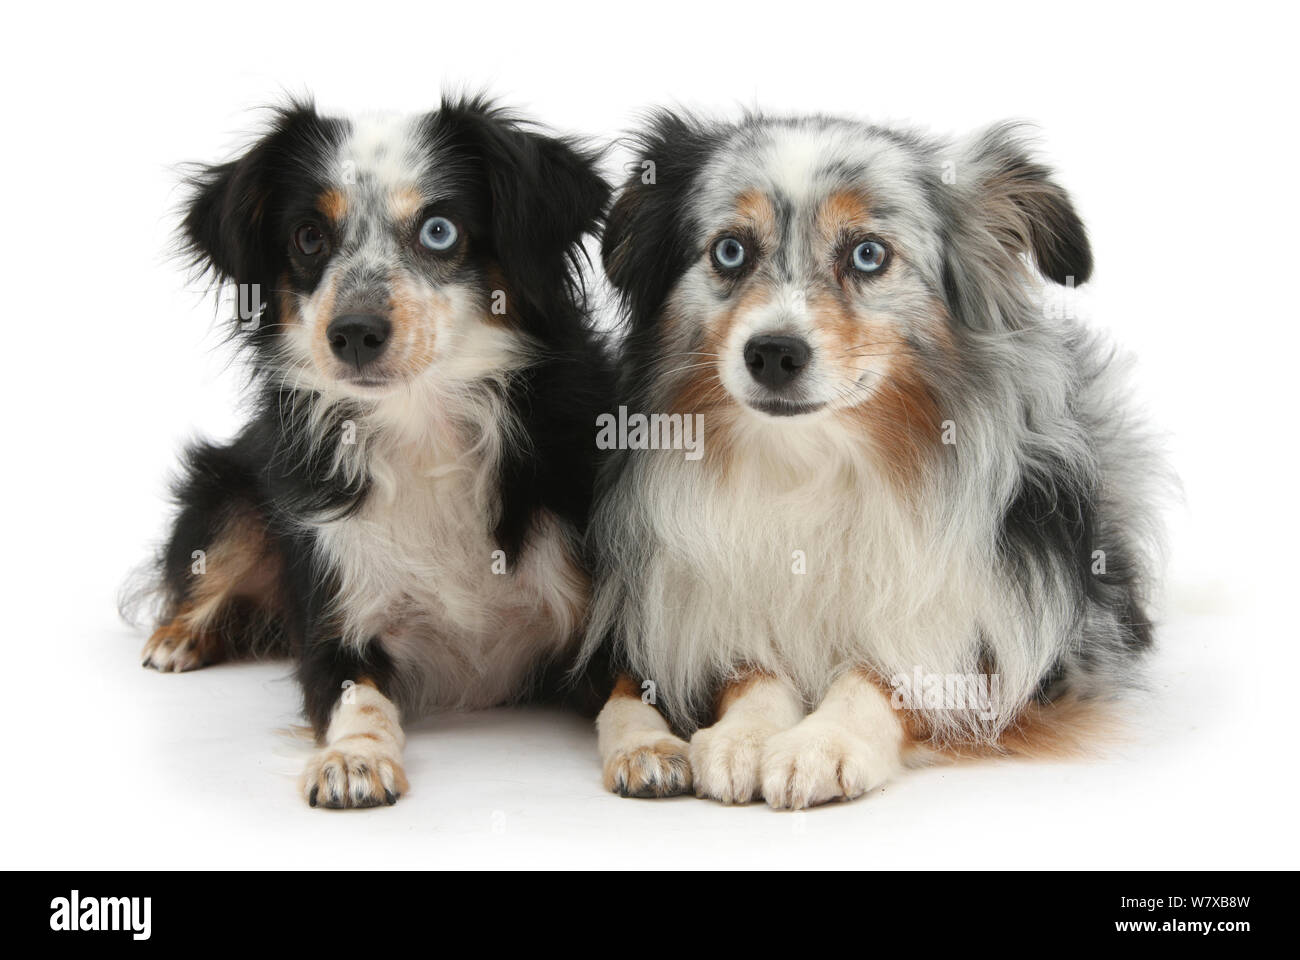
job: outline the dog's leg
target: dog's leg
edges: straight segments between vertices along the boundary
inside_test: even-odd
[[[803,706],[796,692],[785,682],[769,674],[753,670],[743,674],[725,688],[719,700],[717,721],[710,727],[697,731],[689,742],[692,775],[697,796],[716,799],[726,803],[747,803],[760,794],[760,766],[764,745],[770,737],[795,726],[804,716]]]
[[[639,689],[631,677],[620,673],[613,691],[597,718],[598,747],[603,762],[605,788],[626,797],[664,797],[686,793],[692,785],[687,743],[672,734],[666,721],[655,707],[642,701]]]
[[[901,770],[905,731],[899,715],[891,706],[890,698],[872,681],[866,670],[853,670],[839,677],[829,689],[820,706],[796,726],[769,739],[762,753],[761,774],[763,796],[773,808],[800,809],[829,801],[854,799],[888,780]]]
[[[328,725],[322,737],[323,745],[309,760],[301,780],[302,791],[310,805],[331,808],[368,807],[394,803],[409,788],[401,761],[404,738],[397,706],[382,694],[371,679],[363,677],[342,691],[330,715]]]
[[[261,517],[249,508],[226,504],[227,517],[211,532],[207,528],[214,522],[197,507],[184,511],[173,529],[164,578],[169,615],[150,636],[142,651],[142,665],[164,672],[183,672],[232,659],[283,651],[279,632],[281,559]]]

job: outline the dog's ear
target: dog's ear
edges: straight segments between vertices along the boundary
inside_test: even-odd
[[[296,176],[295,168],[330,142],[330,123],[320,118],[311,102],[294,102],[275,111],[270,127],[238,160],[201,168],[188,179],[191,193],[185,205],[180,240],[195,266],[224,280],[270,283],[274,278],[265,275],[277,241],[268,234],[273,229],[271,203],[274,192]]]
[[[539,314],[530,318],[534,322],[545,322],[559,283],[564,278],[573,286],[583,235],[597,230],[611,191],[598,169],[599,155],[573,140],[539,133],[480,98],[446,103],[429,120],[435,134],[433,142],[459,151],[485,177],[492,251],[510,287],[509,294]]]
[[[210,271],[219,278],[245,282],[253,279],[254,264],[258,259],[256,238],[259,233],[259,209],[264,203],[259,174],[259,149],[255,148],[238,160],[202,168],[188,180],[193,192],[186,206],[182,227],[182,241],[194,264],[204,272]]]
[[[624,300],[634,323],[648,323],[657,315],[673,285],[693,257],[687,201],[694,179],[717,142],[703,123],[689,116],[663,111],[651,115],[645,129],[635,137],[636,157],[606,221],[602,244],[602,259],[607,275]]]
[[[958,172],[959,183],[969,179],[972,189],[967,216],[973,216],[976,225],[991,234],[1011,254],[1029,253],[1041,274],[1059,284],[1082,284],[1090,278],[1093,264],[1087,233],[1066,191],[1056,183],[1047,167],[1033,159],[1029,138],[1020,124],[1000,124],[975,134],[963,149]]]

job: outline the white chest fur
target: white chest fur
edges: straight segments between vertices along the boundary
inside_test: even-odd
[[[989,511],[942,514],[942,501],[930,496],[910,501],[849,442],[814,438],[784,445],[778,455],[756,456],[754,443],[741,449],[725,474],[669,457],[641,463],[640,489],[655,493],[607,505],[622,516],[602,515],[629,551],[638,541],[652,544],[622,617],[623,631],[636,668],[680,705],[698,708],[713,694],[712,680],[742,665],[761,668],[789,679],[810,706],[817,702],[840,670],[865,664],[887,680],[899,675],[970,675],[979,672],[983,653],[995,652],[1004,690],[1019,698],[1036,683],[1050,655],[1053,627],[1027,633],[1000,581],[992,531],[984,526]],[[612,613],[602,595],[592,617],[598,623]]]
[[[570,644],[585,601],[586,582],[572,564],[572,549],[559,523],[543,514],[518,564],[509,570],[491,535],[496,509],[490,471],[481,449],[448,460],[431,453],[415,453],[410,446],[373,453],[369,464],[373,488],[362,508],[350,517],[321,524],[317,529],[319,549],[338,578],[336,612],[346,642],[360,646],[377,641],[397,661],[408,686],[403,699],[424,709],[484,707],[511,700],[522,693],[532,670]]]

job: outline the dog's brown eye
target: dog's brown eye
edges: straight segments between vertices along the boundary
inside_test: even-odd
[[[315,224],[307,224],[298,228],[294,234],[294,244],[298,251],[305,256],[316,256],[324,251],[326,243],[324,234]]]

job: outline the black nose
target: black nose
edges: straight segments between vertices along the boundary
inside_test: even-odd
[[[806,366],[811,355],[811,349],[804,339],[787,336],[755,336],[746,343],[743,354],[746,365],[752,377],[759,383],[773,390],[782,388],[797,378]]]
[[[354,364],[359,370],[377,358],[386,348],[391,328],[389,321],[381,316],[365,314],[349,314],[336,317],[329,325],[326,332],[333,354],[345,363]]]

